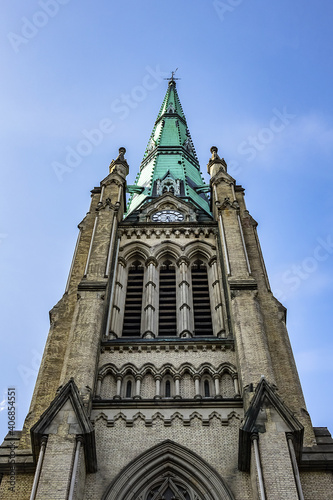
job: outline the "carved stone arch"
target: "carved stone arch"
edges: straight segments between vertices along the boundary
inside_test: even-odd
[[[120,250],[121,255],[125,260],[127,262],[130,260],[137,258],[142,259],[144,264],[150,256],[150,249],[149,245],[144,242],[140,242],[136,240],[134,242],[132,241],[122,246]]]
[[[180,376],[184,376],[187,372],[188,373],[193,377],[196,372],[193,366],[189,363],[183,363],[179,368],[177,371],[177,372]]]
[[[218,473],[206,462],[199,456],[190,450],[172,441],[167,440],[144,452],[131,462],[118,475],[108,487],[101,500],[131,500],[134,498],[142,498],[145,500],[149,493],[150,486],[154,485],[158,482],[168,477],[183,484],[201,500],[234,500],[234,497],[228,487]]]
[[[99,378],[100,376],[102,380],[106,375],[111,374],[115,376],[119,373],[119,371],[117,367],[113,364],[111,363],[107,363],[100,368],[98,375]]]
[[[122,376],[131,375],[135,377],[139,372],[138,368],[133,364],[131,363],[127,363],[121,367],[119,371]]]
[[[170,258],[175,261],[179,258],[182,254],[181,246],[173,242],[168,241],[168,242],[163,241],[163,242],[156,246],[154,253],[155,258],[160,262],[160,261],[165,259],[166,258]]]
[[[213,377],[216,372],[216,371],[210,363],[204,363],[200,365],[197,371],[197,372],[201,377],[205,374],[207,374]]]
[[[231,375],[232,376],[237,375],[237,369],[233,364],[226,362],[218,366],[217,373],[220,375],[224,375],[222,374],[227,373]]]
[[[208,261],[216,254],[216,249],[213,245],[208,242],[204,241],[191,241],[185,245],[184,249],[184,253],[191,261],[201,257],[206,264],[208,264]]]
[[[145,363],[141,368],[138,373],[143,376],[147,375],[148,374],[152,374],[154,377],[157,373],[156,366],[152,363]]]
[[[171,375],[173,378],[176,373],[176,371],[174,367],[174,366],[168,363],[169,364],[164,364],[159,371],[160,375],[162,376]]]

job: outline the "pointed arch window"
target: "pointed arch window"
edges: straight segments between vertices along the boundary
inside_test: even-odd
[[[170,260],[165,260],[160,268],[159,289],[159,336],[169,337],[177,335],[177,322],[176,299],[176,276],[175,267]]]
[[[210,397],[210,385],[208,380],[206,380],[208,379],[204,380],[204,397]]]
[[[128,380],[126,384],[126,388],[125,395],[126,398],[131,398],[132,396],[132,381],[130,380]]]
[[[191,270],[193,301],[194,331],[196,336],[207,336],[213,334],[212,319],[211,315],[210,300],[208,281],[207,268],[201,260],[197,260],[193,265]]]
[[[139,261],[135,261],[130,267],[128,273],[127,287],[125,304],[123,328],[122,336],[133,337],[140,336],[141,323],[142,307],[144,269],[142,263]]]

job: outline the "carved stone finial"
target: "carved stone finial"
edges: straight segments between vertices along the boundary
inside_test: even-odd
[[[227,172],[227,165],[224,159],[222,157],[222,160],[218,154],[218,149],[215,145],[210,148],[210,151],[212,155],[208,162],[207,169],[211,177],[213,177],[221,171],[226,172]]]
[[[211,158],[212,160],[219,159],[220,159],[219,155],[217,154],[218,150],[219,149],[215,146],[212,146],[210,149],[211,154],[212,152],[212,156]]]
[[[127,162],[124,156],[126,152],[126,151],[125,147],[120,147],[119,150],[119,154],[116,159],[117,160],[112,160],[112,161],[109,168],[110,173],[114,172],[116,171],[120,176],[124,178],[128,175],[129,169],[128,163]]]
[[[119,154],[117,158],[118,161],[118,159],[122,161],[124,161],[125,160],[124,155],[126,152],[126,151],[125,147],[120,147],[119,150]]]

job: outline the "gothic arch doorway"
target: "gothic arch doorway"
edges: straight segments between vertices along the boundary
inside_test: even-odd
[[[221,477],[204,461],[196,454],[180,445],[168,440],[143,453],[122,470],[106,490],[102,500],[174,500],[234,500],[233,496]]]

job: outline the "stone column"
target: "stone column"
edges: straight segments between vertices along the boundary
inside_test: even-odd
[[[202,395],[200,393],[200,376],[198,375],[194,375],[195,389],[195,399],[201,399],[202,397]]]
[[[222,399],[222,396],[220,392],[220,378],[218,374],[214,375],[215,393],[215,398],[218,399]]]
[[[101,391],[102,377],[100,376],[98,376],[96,387],[96,390],[95,397],[100,398],[101,396]]]
[[[122,258],[118,258],[118,264],[117,275],[115,284],[114,297],[110,297],[110,300],[113,301],[112,309],[111,314],[111,325],[109,334],[111,338],[117,338],[121,336],[122,332],[123,314],[124,310],[126,287],[126,261]]]
[[[117,381],[116,388],[116,396],[115,394],[114,399],[121,399],[121,390],[122,376],[120,375],[119,374],[116,378],[116,383]]]
[[[80,449],[83,443],[83,437],[79,435],[78,437],[77,435],[75,454],[74,462],[73,467],[71,480],[69,493],[68,498],[68,500],[73,500],[74,491],[78,465],[79,459]]]
[[[47,436],[43,436],[40,450],[36,469],[31,493],[30,500],[35,500],[36,496],[37,489],[40,477],[45,451],[46,446],[47,442]]]
[[[304,498],[299,472],[296,456],[294,446],[293,436],[291,432],[286,434],[291,460],[297,489],[299,500],[304,500]]]
[[[141,394],[140,396],[141,389],[141,385],[142,377],[141,375],[137,375],[136,377],[135,392],[134,399],[141,399]]]
[[[266,500],[264,485],[262,470],[260,458],[260,455],[258,443],[258,434],[254,433],[255,434],[252,434],[251,438],[253,445],[254,453],[256,468],[258,479],[259,492],[260,500]]]
[[[175,399],[181,399],[180,392],[180,376],[178,375],[176,375],[174,379],[175,383]]]
[[[146,262],[147,272],[147,281],[145,285],[145,302],[144,313],[143,336],[147,338],[153,338],[156,336],[157,328],[157,324],[156,311],[157,307],[156,273],[156,269],[158,264],[157,260],[153,257],[149,257]]]
[[[233,374],[232,376],[234,384],[235,396],[235,398],[239,398],[241,397],[239,387],[238,375],[237,374]]]
[[[155,378],[155,380],[156,386],[154,399],[161,399],[160,391],[160,387],[161,377],[162,376],[158,375]]]
[[[190,312],[191,308],[189,302],[189,285],[190,287],[188,273],[189,260],[185,257],[180,257],[177,262],[179,268],[180,276],[179,290],[180,294],[179,321],[179,326],[178,330],[180,333],[180,337],[184,337],[193,336],[192,332],[193,330],[191,323],[190,325],[191,319]]]
[[[222,296],[217,266],[217,260],[215,256],[209,261],[209,266],[211,267],[212,283],[211,283],[213,294],[212,292],[211,301],[213,305],[213,309],[212,313],[214,313],[216,320],[216,328],[214,324],[214,333],[219,337],[225,337],[226,334],[223,315],[223,311]]]

